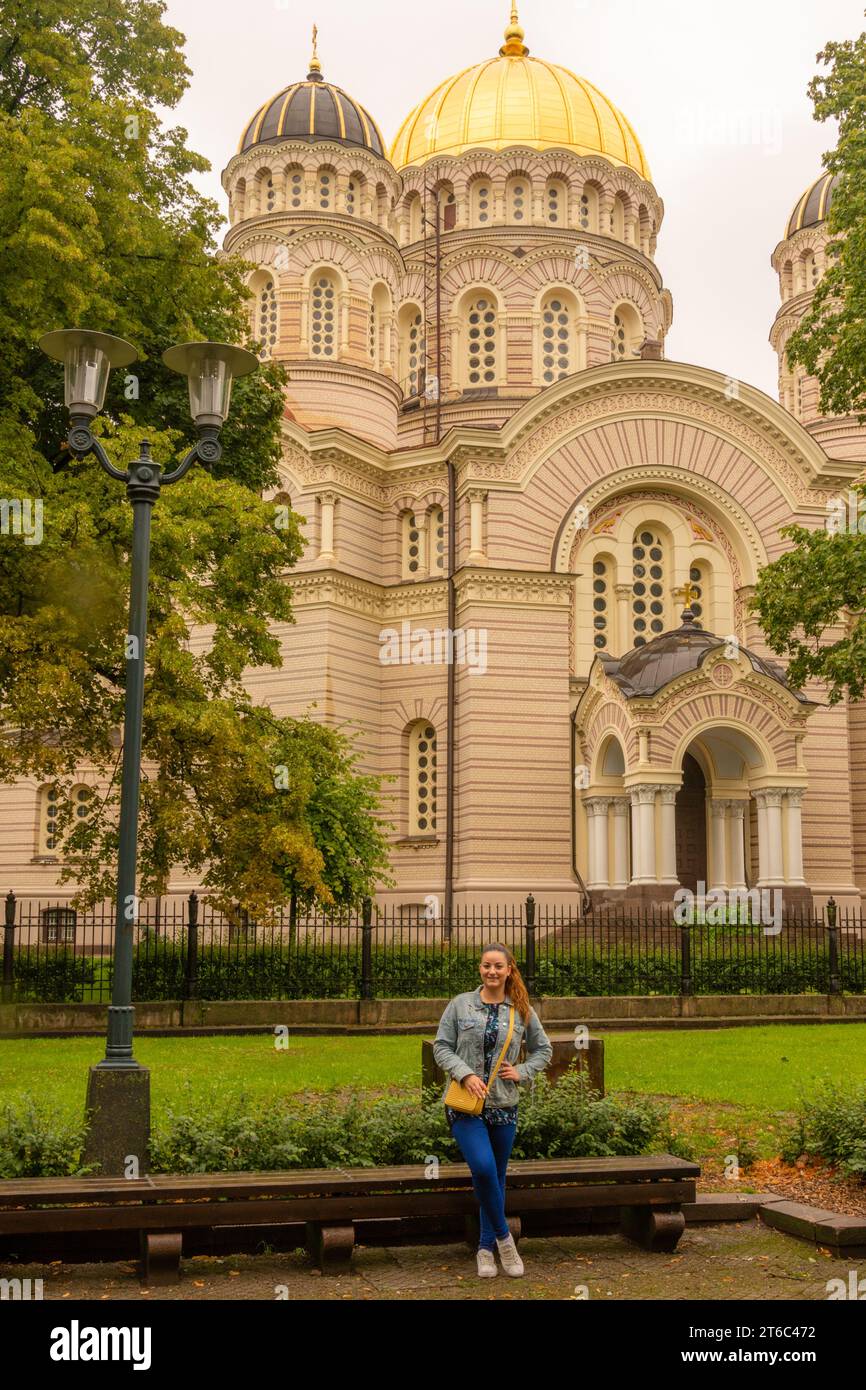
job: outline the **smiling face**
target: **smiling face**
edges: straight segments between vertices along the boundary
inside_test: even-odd
[[[507,984],[511,971],[504,954],[499,951],[490,950],[484,953],[480,963],[479,970],[483,985],[492,993],[498,993],[503,986]]]

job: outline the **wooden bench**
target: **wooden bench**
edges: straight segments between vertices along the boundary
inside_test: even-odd
[[[323,1273],[339,1273],[349,1267],[357,1236],[365,1244],[395,1244],[406,1238],[424,1244],[426,1231],[460,1230],[471,1243],[477,1240],[477,1204],[466,1164],[442,1164],[436,1176],[426,1176],[422,1165],[248,1174],[156,1175],[128,1181],[120,1178],[20,1179],[0,1182],[0,1261],[27,1251],[27,1237],[88,1236],[108,1232],[140,1237],[141,1275],[146,1285],[177,1281],[185,1235],[205,1227],[212,1230],[274,1228],[296,1235]],[[647,1250],[665,1252],[674,1250],[685,1227],[682,1205],[695,1202],[699,1166],[669,1154],[620,1158],[514,1161],[508,1168],[506,1208],[512,1234],[573,1234],[577,1231],[617,1229]]]

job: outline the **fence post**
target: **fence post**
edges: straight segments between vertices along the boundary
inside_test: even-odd
[[[372,898],[364,897],[362,905],[362,951],[361,974],[361,986],[360,999],[369,1000],[373,998],[372,957]]]
[[[536,991],[535,923],[536,904],[534,898],[530,892],[525,902],[525,912],[526,916],[525,929],[525,957],[526,985],[529,995],[533,996]]]
[[[841,994],[841,981],[839,969],[839,929],[837,923],[837,904],[832,896],[826,905],[829,954],[829,994]]]
[[[5,898],[5,916],[3,954],[2,998],[3,1003],[12,1002],[14,977],[14,958],[13,954],[16,911],[17,903],[14,893],[11,889]]]
[[[188,896],[187,949],[185,966],[184,995],[185,999],[193,999],[197,996],[198,986],[198,920],[199,898],[194,890]]]
[[[691,925],[685,922],[681,927],[681,996],[691,996],[693,991],[693,984],[691,970]]]

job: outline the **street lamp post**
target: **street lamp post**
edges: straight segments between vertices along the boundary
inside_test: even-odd
[[[151,518],[162,488],[180,481],[196,461],[211,465],[221,458],[220,431],[229,410],[232,380],[256,370],[259,361],[253,354],[233,346],[208,342],[180,345],[163,353],[164,364],[188,378],[191,413],[199,438],[180,465],[166,474],[151,456],[149,442],[142,440],[139,457],[123,472],[113,466],[92,430],[92,422],[103,406],[110,369],[129,365],[137,359],[136,348],[119,338],[87,330],[62,330],[43,336],[39,345],[47,355],[65,364],[65,402],[70,414],[69,449],[78,460],[94,453],[106,474],[124,484],[133,510],[130,616],[125,648],[126,676],[118,866],[114,942],[114,974],[104,1059],[90,1070],[87,1100],[90,1123],[85,1159],[99,1163],[104,1174],[136,1175],[146,1168],[150,1110],[149,1073],[133,1056],[134,1007],[131,1000],[134,930],[138,919],[137,854]]]

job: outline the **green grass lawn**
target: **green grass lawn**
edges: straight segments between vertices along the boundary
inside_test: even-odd
[[[607,1090],[671,1096],[684,1103],[739,1107],[750,1113],[792,1111],[801,1090],[811,1090],[822,1078],[838,1081],[866,1076],[866,1024],[827,1024],[681,1032],[666,1031],[605,1034]],[[142,1038],[136,1042],[136,1059],[151,1068],[154,1115],[158,1118],[168,1105],[181,1103],[189,1085],[195,1095],[218,1097],[241,1091],[266,1099],[346,1088],[413,1091],[420,1085],[420,1040],[419,1036],[313,1037],[290,1036],[287,1050],[277,1050],[270,1035],[224,1038]],[[88,1067],[104,1055],[98,1039],[0,1040],[0,1104],[28,1093],[74,1114],[83,1106]]]

